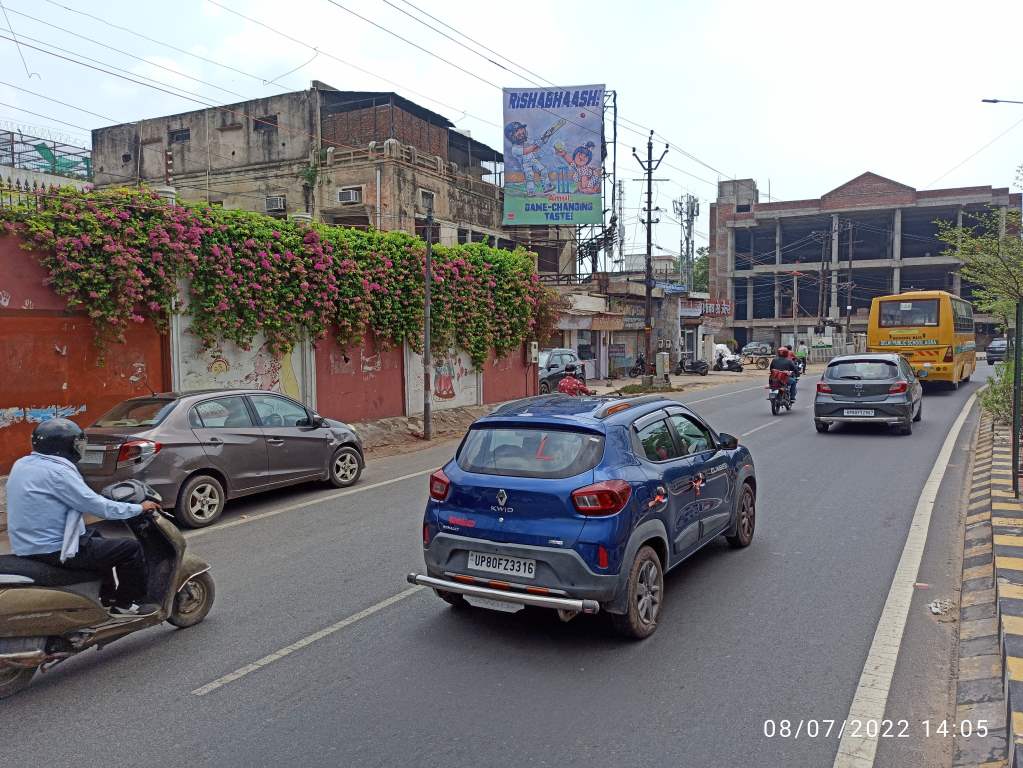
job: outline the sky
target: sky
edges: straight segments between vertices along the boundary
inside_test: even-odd
[[[1015,168],[1023,162],[1023,105],[983,104],[981,98],[1023,99],[1017,32],[1023,25],[1023,3],[918,1],[839,3],[797,0],[776,3],[642,0],[627,4],[603,0],[580,3],[501,3],[487,0],[131,0],[0,0],[7,17],[0,15],[0,128],[44,129],[86,147],[91,128],[305,88],[315,78],[343,90],[392,90],[445,116],[483,142],[501,148],[501,87],[529,87],[531,80],[567,85],[602,83],[619,94],[618,178],[625,180],[626,250],[642,250],[646,239],[639,218],[644,192],[632,146],[644,151],[649,129],[672,144],[657,175],[653,204],[661,208],[653,240],[666,253],[679,249],[680,227],[672,219],[672,200],[687,192],[702,199],[697,245],[706,245],[707,213],[719,179],[754,178],[764,199],[816,198],[868,170],[920,189],[973,185],[1014,186]],[[149,78],[147,87],[124,79]],[[123,75],[107,74],[69,59]]]

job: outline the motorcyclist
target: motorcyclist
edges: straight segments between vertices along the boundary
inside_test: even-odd
[[[595,394],[595,392],[586,387],[585,383],[577,377],[577,367],[573,364],[568,364],[565,368],[566,375],[559,381],[558,388],[558,392],[572,396],[591,395]]]
[[[790,401],[795,402],[796,396],[796,386],[799,373],[798,368],[791,355],[791,351],[787,347],[783,346],[779,348],[777,355],[772,361],[769,367],[769,371],[786,371],[788,374]]]
[[[8,535],[14,555],[31,558],[55,567],[98,572],[104,577],[101,595],[113,616],[141,616],[156,612],[159,606],[142,602],[146,595],[146,568],[141,544],[134,538],[104,538],[96,529],[86,529],[83,518],[86,513],[107,520],[129,519],[149,510],[158,511],[159,505],[152,501],[136,504],[113,501],[94,492],[85,483],[76,465],[81,460],[86,442],[85,432],[75,423],[65,418],[54,418],[38,424],[32,434],[32,453],[14,462],[7,483]],[[116,568],[116,588],[112,570]]]

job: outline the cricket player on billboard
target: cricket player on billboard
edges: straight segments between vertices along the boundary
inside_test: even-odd
[[[585,225],[602,223],[603,84],[579,87],[504,90],[504,225]]]

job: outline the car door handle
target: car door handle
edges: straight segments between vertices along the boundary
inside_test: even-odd
[[[218,445],[223,444],[223,440],[218,437],[210,437],[205,441],[209,444],[214,445]]]
[[[266,443],[273,445],[283,445],[284,440],[279,438],[266,438]]]

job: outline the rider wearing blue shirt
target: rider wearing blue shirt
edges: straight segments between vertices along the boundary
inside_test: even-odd
[[[123,520],[160,507],[155,502],[147,501],[140,505],[109,500],[88,488],[75,464],[81,458],[86,439],[83,430],[71,420],[57,418],[43,422],[35,428],[32,438],[33,452],[14,463],[7,483],[8,533],[13,554],[32,558],[56,567],[101,572],[104,576],[103,594],[113,605],[111,613],[133,615],[156,610],[156,606],[140,605],[146,595],[146,571],[142,548],[137,539],[110,539],[102,537],[99,532],[85,527],[83,518],[85,514],[109,520]],[[116,591],[112,571],[115,567],[118,573]]]

